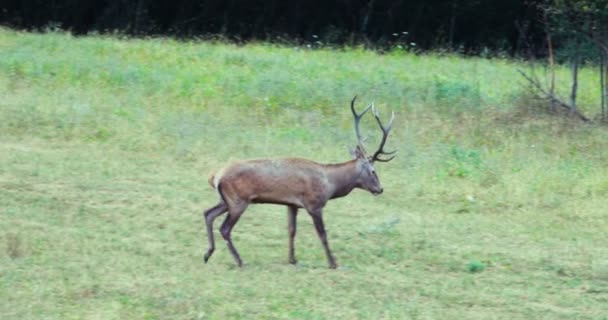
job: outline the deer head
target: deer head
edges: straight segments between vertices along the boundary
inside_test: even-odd
[[[368,105],[362,112],[358,113],[355,109],[355,103],[357,96],[351,100],[351,110],[354,117],[355,131],[357,139],[357,145],[352,152],[353,157],[357,160],[357,164],[361,171],[357,181],[357,187],[366,190],[375,195],[381,194],[383,190],[375,169],[374,162],[387,162],[392,160],[396,151],[387,152],[383,150],[394,121],[394,111],[392,114],[388,125],[385,127],[380,119],[378,111],[373,104]],[[383,136],[380,145],[377,150],[372,156],[368,156],[363,145],[363,140],[360,131],[360,121],[364,114],[371,109],[374,116],[379,126],[383,133]],[[380,155],[393,155],[386,159],[381,158]]]

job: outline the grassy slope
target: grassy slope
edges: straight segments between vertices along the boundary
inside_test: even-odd
[[[240,47],[222,44],[176,42],[164,39],[132,40],[99,37],[73,38],[64,34],[31,35],[0,29],[0,319],[51,318],[131,319],[266,318],[332,318],[603,319],[608,301],[608,265],[606,199],[608,192],[608,170],[605,165],[608,136],[606,129],[535,117],[525,120],[513,116],[521,91],[516,62],[398,54],[381,56],[360,50],[310,51],[259,44]],[[296,249],[300,265],[287,265],[286,209],[276,206],[252,206],[232,233],[247,267],[237,270],[222,241],[209,264],[201,263],[207,239],[200,218],[202,210],[215,203],[217,195],[206,185],[207,172],[231,159],[287,155],[303,156],[324,162],[345,161],[353,136],[347,103],[354,93],[362,93],[362,101],[375,99],[382,110],[395,109],[398,119],[389,144],[401,152],[392,163],[378,166],[386,194],[375,198],[360,191],[326,206],[328,237],[342,269],[328,271],[320,244],[305,212],[300,215]],[[591,110],[596,94],[592,74],[585,69],[581,83],[583,109]],[[478,260],[487,267],[482,272],[472,273],[467,265]],[[372,145],[378,131],[370,120],[365,125]]]

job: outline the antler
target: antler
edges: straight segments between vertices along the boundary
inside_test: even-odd
[[[360,121],[363,116],[369,109],[373,107],[373,104],[368,105],[362,112],[358,114],[355,110],[354,103],[355,105],[355,100],[357,99],[357,95],[355,95],[351,102],[351,109],[354,116],[356,136],[357,136],[357,142],[360,147],[363,148],[363,144],[362,139],[360,132],[359,125]]]
[[[391,160],[395,157],[394,155],[387,159],[380,158],[380,155],[391,155],[397,152],[395,151],[387,152],[383,150],[385,144],[388,137],[389,131],[391,130],[395,116],[393,111],[389,122],[387,126],[388,127],[384,127],[380,119],[379,114],[377,109],[372,105],[372,110],[373,114],[377,121],[383,133],[382,140],[378,149],[374,154],[371,161],[387,162]]]

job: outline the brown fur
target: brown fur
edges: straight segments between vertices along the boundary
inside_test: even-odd
[[[266,159],[237,162],[223,169],[223,175],[218,179],[222,186],[222,193],[227,199],[229,208],[234,202],[243,201],[253,203],[269,203],[291,205],[301,208],[310,209],[320,206],[333,197],[337,189],[341,189],[345,186],[337,186],[336,175],[332,173],[340,169],[355,170],[355,160],[339,165],[324,165],[308,160],[296,158],[286,158],[284,159]]]
[[[208,182],[213,188],[217,188],[220,195],[219,203],[205,212],[210,247],[205,257],[206,262],[215,249],[212,227],[213,219],[227,211],[228,216],[220,229],[236,262],[240,266],[242,262],[230,238],[231,229],[249,205],[253,203],[268,203],[286,205],[289,209],[290,263],[295,263],[294,248],[295,225],[298,208],[303,208],[310,214],[321,239],[331,268],[335,268],[337,265],[328,245],[322,218],[322,209],[330,199],[346,196],[355,188],[361,188],[376,194],[382,193],[382,188],[376,175],[372,164],[362,150],[358,148],[354,160],[336,164],[322,164],[312,161],[298,158],[264,159],[235,162],[210,175]]]

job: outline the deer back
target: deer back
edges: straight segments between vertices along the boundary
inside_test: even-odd
[[[329,197],[329,189],[331,188],[324,165],[309,160],[294,158],[286,158],[284,159],[266,159],[242,161],[234,163],[217,172],[213,177],[215,187],[221,194],[226,202],[244,201],[252,203],[270,203],[292,205],[300,207],[307,207],[313,204],[327,201]]]

